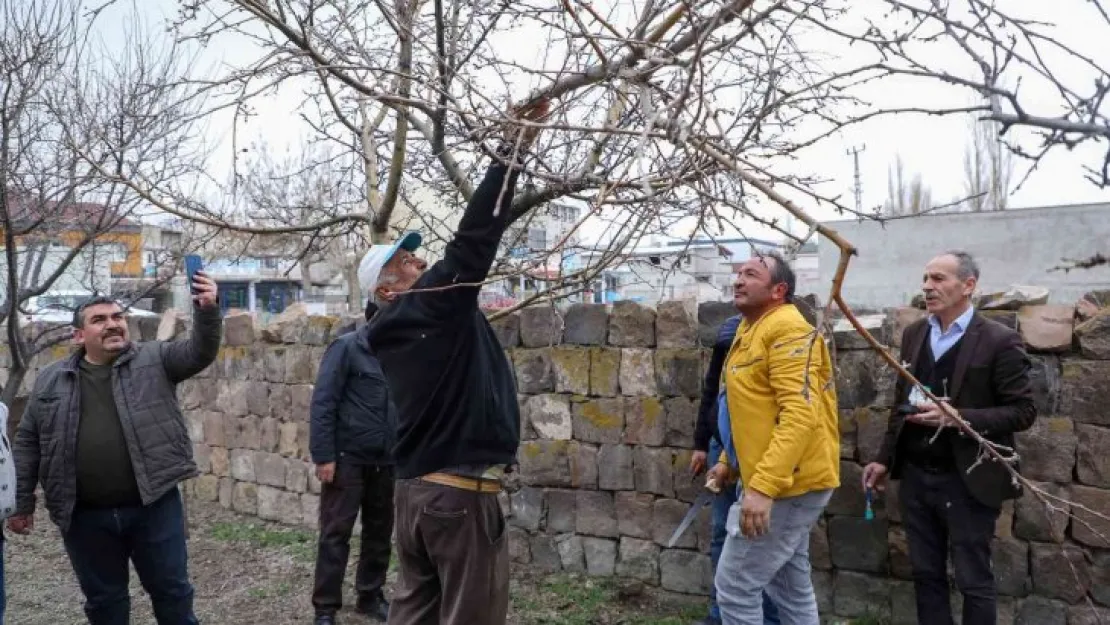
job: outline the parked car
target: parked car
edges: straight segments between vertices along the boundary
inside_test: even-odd
[[[73,313],[80,304],[91,297],[91,293],[75,291],[64,291],[60,292],[52,292],[30,298],[27,307],[28,312],[24,315],[23,323],[41,323],[49,325],[71,325],[73,317]],[[157,317],[157,313],[137,308],[129,308],[127,312],[128,316],[145,317]]]

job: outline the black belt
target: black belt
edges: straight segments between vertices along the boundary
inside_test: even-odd
[[[926,473],[937,475],[952,473],[956,470],[955,463],[950,461],[941,461],[932,459],[916,458],[911,457],[906,459],[910,465]]]

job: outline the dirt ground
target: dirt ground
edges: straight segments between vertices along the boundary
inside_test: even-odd
[[[235,514],[214,504],[189,503],[191,575],[197,592],[196,607],[200,621],[208,625],[284,625],[312,623],[310,595],[315,544],[313,534]],[[566,575],[533,577],[524,569],[514,571],[510,620],[511,625],[684,625],[703,615],[705,601],[632,586],[619,586],[613,582]],[[6,551],[7,622],[16,625],[74,625],[84,623],[81,596],[55,527],[40,510],[33,536],[7,536]],[[133,573],[132,578],[133,625],[154,624],[148,600]],[[343,625],[372,622],[350,611],[340,614]],[[348,572],[348,602],[353,602],[353,570]]]

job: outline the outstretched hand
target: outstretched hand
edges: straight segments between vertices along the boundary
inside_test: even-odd
[[[547,120],[550,114],[550,100],[546,98],[542,98],[525,103],[515,108],[510,113],[511,118],[533,123],[541,123]],[[534,126],[518,126],[510,123],[507,128],[506,138],[509,144],[515,146],[519,136],[521,149],[529,149],[542,128]]]
[[[201,308],[209,308],[218,305],[218,284],[203,271],[199,271],[195,274],[192,286],[193,292],[193,299],[197,306]]]

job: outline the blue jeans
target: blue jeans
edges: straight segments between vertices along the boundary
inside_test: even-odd
[[[808,550],[810,533],[832,495],[832,488],[775,500],[771,510],[770,532],[751,540],[740,533],[740,513],[742,498],[730,507],[726,524],[727,536],[715,577],[721,614],[724,625],[759,625],[764,622],[763,605],[768,594],[784,619],[792,625],[820,625],[812,581]]]
[[[154,614],[158,625],[198,625],[193,610],[193,588],[188,579],[184,512],[180,491],[176,488],[148,506],[112,508],[89,508],[78,506],[63,540],[78,581],[86,599],[85,612],[91,625],[128,625],[130,621],[129,562],[133,563],[141,583],[151,598]]]
[[[712,504],[711,537],[711,559],[714,576],[716,573],[718,564],[727,535],[726,525],[729,509],[737,500],[737,492],[733,484],[727,488],[723,488],[715,498]],[[778,610],[765,591],[763,597],[764,625],[780,625]],[[721,621],[721,615],[717,600],[716,582],[711,589],[709,610],[711,620]],[[712,467],[720,456],[721,446],[715,439],[711,439],[707,464]]]

